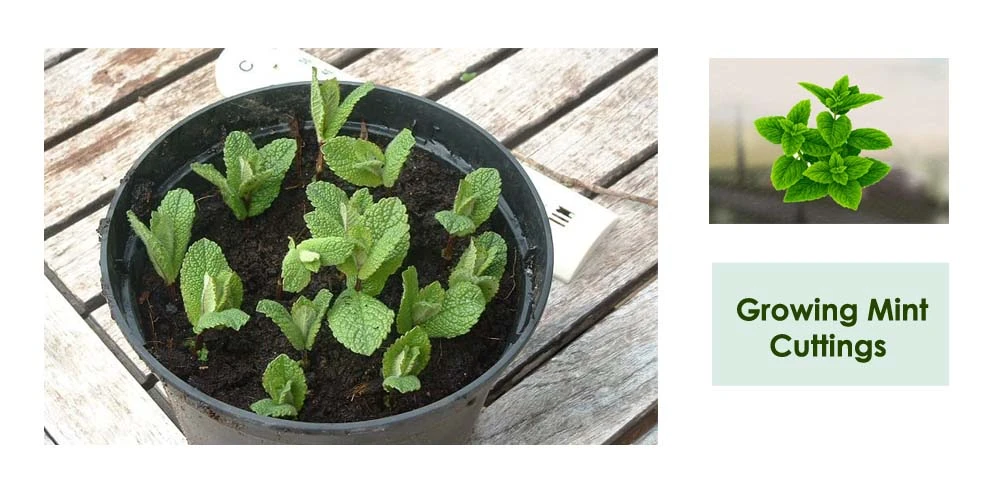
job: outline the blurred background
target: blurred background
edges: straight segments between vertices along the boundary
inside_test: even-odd
[[[948,223],[948,59],[711,59],[710,64],[710,223]],[[887,162],[893,169],[880,183],[864,189],[861,205],[857,212],[842,208],[829,198],[805,203],[783,203],[783,192],[775,191],[770,182],[770,168],[781,152],[780,145],[771,144],[757,133],[752,121],[762,116],[785,115],[799,100],[810,99],[812,111],[808,125],[815,129],[815,115],[825,109],[814,96],[797,84],[803,80],[829,88],[845,73],[862,92],[880,94],[884,99],[850,111],[849,116],[855,128],[875,128],[885,131],[894,142],[888,150],[867,151],[862,154]]]

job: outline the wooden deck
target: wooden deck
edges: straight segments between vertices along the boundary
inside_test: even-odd
[[[145,148],[182,118],[222,97],[215,86],[213,61],[221,50],[49,49],[45,53],[45,191],[44,218],[46,294],[45,337],[45,443],[50,444],[95,443],[187,443],[173,422],[159,383],[125,341],[101,295],[97,227],[121,178]],[[513,150],[554,171],[586,183],[656,199],[657,195],[657,51],[630,49],[551,50],[547,49],[307,49],[311,54],[362,78],[432,98],[474,120]],[[554,282],[543,318],[536,332],[491,393],[471,442],[494,444],[656,444],[657,434],[657,208],[604,193],[593,198],[621,216],[616,226],[570,284]],[[466,84],[457,78],[467,70],[479,75]]]

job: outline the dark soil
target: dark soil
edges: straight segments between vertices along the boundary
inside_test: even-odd
[[[283,192],[264,214],[238,222],[214,189],[196,193],[197,213],[191,242],[205,237],[221,245],[229,264],[243,280],[245,292],[242,308],[252,317],[240,331],[222,330],[203,332],[204,341],[209,350],[209,362],[202,364],[184,342],[193,335],[177,288],[168,288],[149,266],[145,266],[137,289],[142,290],[138,299],[148,349],[171,372],[212,397],[244,409],[266,396],[260,380],[267,364],[282,352],[297,360],[301,358],[273,322],[254,310],[259,299],[269,298],[289,307],[298,296],[280,290],[280,269],[290,235],[298,242],[310,237],[302,216],[312,209],[303,189],[313,175],[317,149],[313,134],[305,134],[300,171],[294,163],[286,176]],[[501,357],[516,322],[519,285],[510,272],[515,263],[512,235],[504,220],[496,213],[480,230],[493,230],[508,241],[508,267],[497,295],[468,334],[452,339],[432,339],[431,361],[420,375],[421,390],[406,394],[386,393],[381,386],[381,364],[383,351],[398,337],[395,328],[379,350],[369,357],[353,353],[335,341],[325,320],[314,346],[306,372],[309,391],[298,420],[313,422],[348,422],[374,419],[417,409],[452,394],[488,370]],[[451,266],[467,245],[465,238],[456,242],[454,261],[446,262],[440,255],[448,235],[433,217],[436,211],[450,208],[462,173],[415,147],[394,189],[373,188],[375,200],[390,196],[400,197],[410,213],[411,248],[400,271],[410,264],[417,267],[422,287],[436,279],[446,285]],[[312,299],[321,288],[328,288],[336,297],[344,288],[343,278],[334,266],[317,273],[303,293]],[[402,282],[397,271],[378,298],[394,311],[399,305]],[[145,196],[133,199],[133,210],[145,219],[154,201]],[[349,194],[357,189],[325,169],[320,178],[337,184]],[[213,162],[220,171],[225,171],[220,158]],[[384,147],[387,141],[374,137],[370,138]]]

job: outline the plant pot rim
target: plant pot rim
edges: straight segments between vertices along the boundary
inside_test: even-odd
[[[145,348],[144,339],[140,332],[129,329],[123,319],[122,307],[115,298],[109,272],[109,222],[119,203],[130,203],[120,198],[126,192],[123,188],[134,172],[159,145],[176,131],[194,119],[227,103],[279,89],[308,86],[310,82],[297,82],[271,86],[253,90],[219,100],[188,115],[154,140],[138,158],[124,176],[110,203],[105,221],[100,225],[100,262],[103,293],[107,300],[113,320],[122,330],[128,342],[159,380],[174,387],[187,397],[206,405],[219,414],[237,420],[249,421],[250,425],[264,428],[270,431],[306,434],[338,434],[374,431],[445,409],[499,375],[522,349],[537,325],[546,304],[552,280],[552,236],[548,220],[544,221],[544,251],[547,255],[541,268],[541,285],[530,294],[535,304],[525,319],[525,311],[520,311],[514,326],[519,336],[504,352],[500,359],[484,373],[457,391],[430,404],[405,412],[377,419],[351,422],[303,422],[266,417],[219,400],[199,390],[170,371]],[[545,214],[545,208],[538,193],[524,169],[507,148],[491,134],[464,116],[430,99],[381,85],[375,85],[375,91],[396,94],[440,109],[461,125],[484,137],[498,149],[524,180],[536,205],[525,208]],[[358,82],[340,81],[341,86],[352,87],[360,86]],[[523,283],[530,288],[532,283]]]

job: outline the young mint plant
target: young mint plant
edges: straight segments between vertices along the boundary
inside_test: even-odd
[[[297,293],[306,287],[310,281],[313,273],[319,272],[320,267],[342,264],[350,255],[354,248],[354,244],[348,239],[341,237],[328,237],[308,239],[296,245],[294,239],[289,237],[288,252],[282,261],[282,286],[285,291]]]
[[[297,145],[294,139],[285,138],[277,139],[258,150],[249,135],[240,131],[234,131],[227,135],[224,147],[224,162],[226,169],[225,178],[211,164],[193,163],[192,170],[218,188],[226,205],[231,209],[239,221],[262,213],[269,207],[279,194],[286,173],[295,157]]]
[[[166,194],[157,209],[152,212],[149,227],[143,224],[131,210],[127,211],[126,216],[133,230],[145,245],[147,254],[156,273],[162,278],[168,286],[173,285],[178,275],[190,239],[195,213],[195,202],[192,194],[184,189],[173,189]]]
[[[311,351],[323,319],[326,313],[333,296],[327,289],[321,289],[312,301],[304,296],[299,297],[293,304],[290,312],[279,303],[268,299],[262,299],[257,303],[256,311],[264,314],[276,324],[295,349],[302,354],[303,365],[307,364],[306,352]]]
[[[421,385],[417,376],[427,365],[430,359],[431,344],[428,335],[420,326],[413,328],[394,342],[387,350],[383,356],[382,370],[383,380],[383,388],[389,393],[392,388],[401,393],[412,392],[420,389]]]
[[[491,168],[479,168],[469,173],[459,184],[452,210],[439,211],[434,216],[450,235],[445,248],[442,253],[445,259],[450,260],[454,238],[468,236],[474,233],[479,226],[488,219],[490,215],[497,205],[501,189],[501,181],[498,170]]]
[[[366,188],[356,191],[350,198],[335,185],[322,181],[316,181],[307,186],[307,196],[315,209],[304,216],[313,238],[323,238],[334,237],[347,239],[352,246],[349,256],[336,266],[347,278],[348,287],[372,296],[379,295],[386,281],[401,265],[409,249],[410,239],[409,216],[403,203],[396,197],[384,198],[375,203]]]
[[[419,325],[431,338],[451,338],[465,334],[476,324],[485,308],[487,300],[479,286],[466,281],[459,281],[445,290],[436,280],[423,288],[419,288],[417,270],[410,265],[402,274],[403,286],[403,293],[400,303],[396,324],[398,332],[406,332]]]
[[[333,172],[343,179],[355,185],[371,187],[383,186],[389,188],[393,187],[415,142],[412,132],[404,127],[387,146],[384,152],[375,144],[366,140],[343,136],[330,139],[321,148],[323,156]]]
[[[239,277],[230,267],[220,247],[213,240],[201,239],[191,245],[184,257],[180,272],[180,281],[181,293],[186,313],[196,336],[194,348],[204,362],[207,357],[207,351],[201,344],[201,333],[208,329],[223,327],[238,330],[249,320],[249,315],[240,310],[243,298],[243,285]]]
[[[320,148],[327,142],[335,138],[358,102],[375,87],[372,83],[366,82],[354,90],[341,102],[340,97],[340,85],[336,78],[320,82],[317,77],[317,69],[313,66],[310,102],[310,108]],[[320,174],[323,164],[323,155],[317,155],[316,174]]]
[[[357,292],[348,288],[339,296],[330,309],[327,319],[334,338],[351,351],[362,355],[369,356],[381,345],[390,331],[394,316],[392,311],[379,300],[366,294]]]
[[[785,203],[810,201],[824,198],[828,195],[839,205],[852,210],[858,209],[862,196],[862,189],[881,181],[891,170],[890,166],[874,158],[859,156],[863,150],[880,150],[892,147],[892,141],[885,132],[872,128],[853,129],[853,124],[846,114],[851,110],[882,99],[879,95],[862,93],[857,86],[851,86],[846,75],[829,88],[805,82],[798,83],[819,99],[828,110],[817,114],[815,129],[807,127],[811,111],[809,100],[799,101],[786,116],[772,116],[759,118],[754,123],[757,130],[768,141],[782,146],[783,155],[777,158],[771,169],[771,180],[775,190],[786,190],[784,198]]]
[[[487,302],[491,301],[498,291],[499,283],[505,268],[507,259],[507,245],[501,236],[493,232],[486,232],[472,238],[471,242],[462,255],[449,277],[449,287],[454,287],[461,282],[467,282],[475,285],[480,288]]]
[[[304,404],[307,388],[306,379],[303,369],[300,365],[285,354],[280,354],[267,365],[262,378],[262,382],[265,392],[271,397],[254,402],[251,406],[251,410],[260,415],[279,418],[296,417]]]

